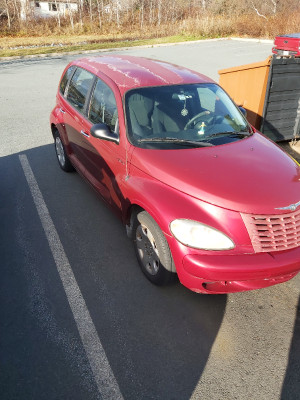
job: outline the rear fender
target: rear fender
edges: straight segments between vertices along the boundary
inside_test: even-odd
[[[60,107],[56,106],[51,113],[50,118],[51,132],[52,130],[53,139],[56,130],[58,131],[62,141],[67,151],[67,153],[71,153],[70,152],[69,144],[67,136],[64,122],[63,118],[63,114],[60,111]]]

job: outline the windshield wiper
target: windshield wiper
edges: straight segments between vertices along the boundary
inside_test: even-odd
[[[239,132],[231,132],[232,137],[233,136],[244,137],[248,137],[252,135],[253,134],[247,131],[241,131]]]
[[[173,138],[165,137],[167,138],[147,138],[139,139],[138,142],[144,142],[171,143],[184,145],[191,146],[198,146],[209,147],[214,145],[210,143],[205,141],[194,141],[181,139]]]
[[[253,134],[247,131],[241,131],[237,132],[233,131],[224,131],[226,132],[221,132],[212,134],[206,137],[204,140],[208,140],[213,137],[223,136],[240,137],[247,137],[252,135]]]

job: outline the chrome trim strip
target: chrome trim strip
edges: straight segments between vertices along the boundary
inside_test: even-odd
[[[275,209],[280,210],[288,210],[295,211],[298,207],[300,204],[300,200],[298,203],[292,204],[288,206],[279,208],[275,208]]]

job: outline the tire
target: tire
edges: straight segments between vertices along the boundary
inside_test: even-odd
[[[55,151],[60,168],[66,172],[70,172],[74,171],[74,168],[71,163],[66,153],[65,148],[62,142],[59,134],[57,130],[54,133],[54,137]]]
[[[175,271],[175,268],[173,260],[166,238],[157,224],[151,216],[145,211],[141,211],[136,216],[133,228],[133,238],[136,255],[142,271],[151,282],[159,286],[166,285],[172,282],[176,274],[171,271]]]

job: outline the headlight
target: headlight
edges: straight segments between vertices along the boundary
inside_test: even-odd
[[[221,232],[213,228],[201,223],[195,221],[184,219],[177,219],[171,222],[170,227],[172,233],[178,241],[190,247],[199,249],[208,250],[226,250],[233,249],[235,246],[232,240],[227,236]]]

